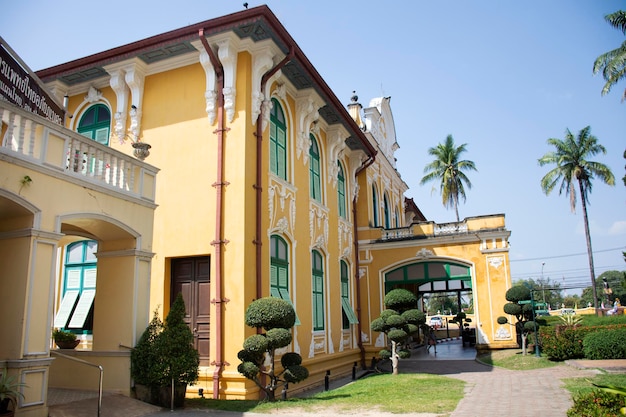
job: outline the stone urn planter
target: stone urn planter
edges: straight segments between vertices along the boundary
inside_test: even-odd
[[[133,153],[135,157],[143,161],[144,159],[148,157],[150,153],[149,149],[152,147],[148,144],[143,142],[133,142],[131,146],[135,149]]]

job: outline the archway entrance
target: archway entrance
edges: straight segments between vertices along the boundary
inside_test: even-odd
[[[404,288],[414,293],[418,299],[418,306],[427,316],[427,324],[435,327],[438,339],[462,339],[464,344],[470,345],[468,337],[473,334],[471,347],[475,344],[475,330],[473,326],[474,299],[472,289],[472,279],[470,266],[457,262],[445,260],[430,260],[432,261],[415,262],[398,267],[386,273],[384,282],[385,294],[394,288]],[[461,312],[465,313],[468,320],[458,323],[452,320]]]

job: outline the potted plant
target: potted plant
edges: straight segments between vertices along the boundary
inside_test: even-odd
[[[180,292],[176,298],[166,318],[163,330],[157,337],[155,341],[155,347],[157,358],[157,368],[160,372],[160,405],[164,406],[179,407],[183,406],[187,385],[197,382],[199,370],[199,355],[193,345],[194,339],[193,334],[184,320],[186,314],[184,301]],[[174,395],[172,400],[172,391]]]
[[[73,349],[81,342],[74,333],[60,329],[55,329],[52,335],[56,345],[61,349]]]
[[[15,376],[9,376],[7,368],[5,366],[0,377],[0,416],[5,417],[10,417],[14,416],[15,409],[17,404],[17,400],[19,397],[24,398],[24,396],[19,389],[27,385],[17,381]],[[12,410],[9,410],[9,405],[11,405]]]

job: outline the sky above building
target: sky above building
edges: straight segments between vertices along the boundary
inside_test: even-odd
[[[618,47],[626,37],[603,20],[605,15],[626,7],[624,0],[531,0],[514,2],[497,0],[397,1],[319,1],[268,0],[268,5],[341,101],[348,105],[354,90],[365,108],[374,97],[391,97],[398,144],[397,168],[409,188],[408,193],[428,219],[438,223],[455,222],[455,213],[443,207],[437,184],[420,185],[424,167],[433,159],[426,152],[451,134],[457,144],[468,144],[464,158],[474,161],[479,171],[467,173],[473,185],[459,209],[460,218],[504,213],[510,236],[510,264],[513,280],[544,277],[567,287],[587,286],[590,281],[581,207],[571,214],[567,197],[555,191],[549,197],[542,193],[540,181],[551,167],[539,167],[537,159],[552,149],[546,144],[547,138],[564,138],[566,128],[576,135],[587,125],[608,152],[592,159],[607,165],[614,173],[617,185],[610,187],[595,179],[588,208],[596,276],[608,270],[626,270],[622,252],[626,250],[626,189],[621,179],[625,175],[626,103],[620,102],[626,82],[618,83],[610,94],[601,97],[603,78],[592,75],[593,62],[598,55]],[[0,15],[0,35],[33,71],[40,70],[188,25],[245,9],[242,1],[206,0],[81,2],[37,0],[4,1]],[[249,8],[264,4],[248,0]]]

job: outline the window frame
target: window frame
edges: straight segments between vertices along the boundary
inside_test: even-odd
[[[309,179],[310,197],[314,200],[320,203],[322,202],[322,192],[321,187],[322,183],[321,178],[321,154],[319,144],[314,135],[310,134],[311,144],[309,148]]]
[[[347,219],[347,212],[346,189],[346,184],[344,172],[343,167],[340,161],[337,161],[338,166],[337,181],[338,208],[338,213],[341,218]]]
[[[319,251],[313,249],[311,259],[312,263],[311,267],[312,281],[312,323],[314,331],[321,331],[325,330],[325,314],[324,309],[325,305],[324,298],[324,282],[323,257]]]
[[[290,296],[289,289],[289,246],[285,239],[278,235],[272,235],[270,238],[270,295],[273,297],[280,298],[288,302],[294,309],[294,313],[296,310],[294,304]],[[296,312],[296,319],[294,325],[300,325],[301,323]],[[283,259],[280,255],[282,247],[285,255]],[[284,279],[281,279],[281,271],[283,274]]]
[[[358,319],[350,303],[350,291],[349,268],[348,263],[341,259],[340,264],[340,273],[341,293],[342,315],[342,330],[349,330],[351,324],[358,324]]]
[[[270,141],[269,149],[270,153],[269,158],[270,172],[282,179],[286,181],[288,180],[287,170],[288,150],[287,124],[284,111],[281,105],[277,99],[272,98],[272,105],[270,113]],[[283,143],[279,140],[283,138]]]
[[[82,135],[89,138],[102,145],[109,146],[110,142],[111,126],[111,111],[104,103],[95,103],[90,106],[83,112],[77,125],[77,132]],[[81,125],[91,112],[94,112],[94,121],[89,124]],[[108,117],[106,120],[100,120],[101,110],[105,110]],[[106,136],[105,140],[102,139]]]

